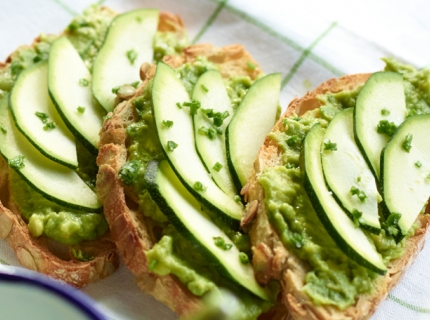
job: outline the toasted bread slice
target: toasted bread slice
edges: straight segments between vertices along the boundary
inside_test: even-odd
[[[36,239],[30,233],[26,222],[22,217],[17,206],[9,195],[9,170],[12,170],[0,155],[0,238],[5,239],[15,252],[20,263],[25,267],[48,275],[66,282],[76,287],[83,287],[90,283],[95,282],[112,274],[119,267],[119,260],[115,243],[111,239],[110,231],[96,240],[83,242],[78,245],[68,246],[60,244],[43,236]],[[158,27],[158,31],[171,31],[178,32],[178,36],[185,36],[184,26],[180,17],[169,13],[161,12]],[[76,259],[72,250],[78,250],[93,258],[88,261],[81,261]],[[9,56],[5,63],[0,63],[0,69],[10,65],[12,57],[19,51],[16,51]],[[102,6],[101,10],[113,13],[111,9]],[[40,39],[36,38],[31,46],[36,46]]]
[[[281,156],[282,150],[271,140],[267,137],[259,152],[258,157],[254,164],[254,171],[247,184],[242,191],[248,202],[246,215],[242,222],[244,227],[250,228],[250,234],[253,245],[253,264],[258,281],[263,284],[272,279],[280,280],[282,288],[282,299],[288,311],[296,320],[323,319],[367,319],[374,313],[380,302],[384,300],[412,263],[422,248],[430,225],[430,216],[421,214],[417,218],[418,227],[414,235],[406,241],[404,254],[401,258],[391,261],[386,275],[378,277],[375,281],[375,289],[373,293],[359,296],[355,303],[344,310],[331,306],[314,304],[302,289],[305,283],[305,277],[309,269],[309,265],[290,252],[283,245],[275,229],[268,220],[264,199],[264,189],[258,181],[258,178],[266,168],[282,165]],[[357,74],[329,80],[301,98],[292,101],[283,116],[277,123],[272,131],[283,131],[282,119],[290,117],[294,114],[301,116],[307,111],[320,107],[322,103],[316,97],[329,91],[333,93],[355,89],[365,83],[370,74]]]
[[[110,226],[112,239],[116,244],[123,261],[127,266],[137,277],[139,286],[145,291],[151,294],[181,316],[190,314],[201,307],[201,299],[190,292],[176,277],[171,275],[161,276],[149,271],[145,252],[151,249],[158,240],[155,235],[156,228],[151,219],[138,212],[136,201],[136,196],[128,187],[124,186],[118,176],[119,170],[127,162],[127,137],[126,128],[132,123],[139,119],[131,100],[123,102],[116,107],[110,119],[105,121],[101,133],[101,146],[97,162],[99,169],[97,180],[97,192],[104,205],[106,217]],[[163,58],[164,62],[175,68],[187,62],[192,62],[196,57],[203,56],[217,65],[221,75],[225,78],[238,75],[247,75],[254,79],[261,72],[259,68],[251,69],[246,66],[250,62],[257,64],[241,45],[233,45],[222,48],[214,47],[208,43],[185,48],[181,56],[170,56]],[[143,65],[141,75],[143,82],[137,91],[135,97],[140,95],[150,79],[155,75],[155,66]]]

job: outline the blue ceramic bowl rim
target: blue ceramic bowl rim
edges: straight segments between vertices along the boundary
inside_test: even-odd
[[[82,292],[65,283],[56,282],[45,275],[29,270],[23,268],[0,265],[0,282],[4,281],[12,283],[23,283],[44,289],[64,300],[76,307],[93,320],[107,320],[107,317],[105,316],[95,307],[91,303],[95,304],[96,302]]]

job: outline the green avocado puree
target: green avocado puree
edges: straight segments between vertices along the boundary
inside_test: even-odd
[[[283,120],[284,130],[274,132],[269,135],[270,139],[280,146],[283,152],[281,157],[283,165],[267,168],[258,179],[265,191],[265,203],[270,221],[275,227],[284,245],[302,260],[307,261],[311,268],[305,278],[304,290],[315,304],[336,306],[340,309],[344,309],[353,304],[358,294],[370,293],[374,290],[373,281],[378,275],[354,262],[339,249],[327,232],[317,216],[303,186],[303,176],[300,166],[300,161],[303,139],[313,125],[318,122],[325,128],[338,112],[345,108],[354,107],[356,99],[361,87],[352,91],[348,91],[337,93],[328,93],[318,97],[322,104],[320,108],[309,111],[300,117],[292,117]],[[387,64],[386,70],[402,73],[404,77],[404,82],[407,108],[410,115],[430,112],[430,70],[417,71],[413,67],[402,65],[392,58],[383,59]],[[414,225],[404,240],[397,244],[391,235],[384,230],[378,235],[367,233],[368,237],[382,257],[386,265],[403,254],[405,240],[414,233],[416,226]]]

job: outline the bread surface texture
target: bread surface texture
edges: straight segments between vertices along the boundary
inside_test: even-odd
[[[249,224],[251,240],[254,254],[252,262],[259,282],[263,285],[272,279],[280,281],[282,288],[282,299],[289,313],[297,320],[347,319],[349,320],[368,319],[375,311],[380,302],[384,300],[413,262],[423,247],[426,234],[429,230],[430,220],[429,216],[420,214],[416,222],[418,226],[413,236],[406,241],[404,254],[399,258],[390,262],[386,275],[378,277],[375,281],[375,289],[371,294],[359,295],[354,304],[343,310],[333,306],[325,305],[315,305],[302,289],[305,284],[305,277],[310,268],[308,264],[296,256],[285,247],[273,225],[269,222],[264,199],[264,190],[258,179],[266,168],[274,167],[282,164],[281,156],[283,152],[274,141],[267,137],[254,164],[254,170],[247,184],[242,191],[248,202],[247,212],[255,217]],[[316,97],[329,92],[334,93],[353,90],[364,84],[371,74],[357,74],[329,80],[301,98],[295,99],[290,103],[285,113],[271,131],[284,131],[282,119],[296,115],[300,116],[310,110],[320,107],[323,103]]]

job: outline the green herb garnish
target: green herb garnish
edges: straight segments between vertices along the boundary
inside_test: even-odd
[[[35,112],[35,114],[42,122],[43,123],[47,123],[49,117],[48,114],[47,114],[43,112]]]
[[[138,176],[140,170],[143,169],[143,165],[142,161],[138,160],[132,160],[127,162],[125,162],[127,163],[120,168],[118,175],[119,177],[124,184],[128,186],[135,182]]]
[[[226,243],[224,239],[221,237],[214,237],[214,242],[216,246],[224,250],[230,250],[232,248],[232,244],[228,243]]]
[[[284,166],[288,169],[293,169],[297,168],[297,165],[292,163],[288,163]]]
[[[22,155],[18,155],[8,161],[9,166],[15,169],[21,169],[25,166],[24,161],[25,157]]]
[[[252,70],[255,70],[257,66],[253,63],[248,61],[247,63],[246,63],[248,68]]]
[[[419,161],[417,161],[416,160],[415,165],[417,168],[421,168],[422,167],[422,163]]]
[[[171,128],[173,126],[174,122],[170,120],[163,120],[162,123],[166,128]]]
[[[182,109],[182,107],[180,103],[178,102],[177,101],[176,106],[180,109]]]
[[[324,142],[324,150],[329,151],[337,151],[337,144],[332,142],[329,140],[330,141]]]
[[[78,112],[82,114],[84,113],[86,108],[81,106],[80,105],[77,109]]]
[[[208,118],[213,119],[213,123],[216,127],[220,127],[223,123],[224,120],[230,115],[228,111],[220,112],[213,112],[213,109],[202,109],[202,111]]]
[[[233,198],[234,201],[236,202],[240,202],[241,201],[241,197],[239,195],[235,195]]]
[[[411,149],[412,145],[411,147],[412,138],[413,140],[413,135],[411,134],[407,134],[404,141],[402,145],[403,149],[409,153]]]
[[[397,129],[397,124],[396,126],[393,122],[389,122],[388,120],[381,120],[377,126],[377,132],[380,134],[384,134],[390,137],[393,136]]]
[[[361,177],[360,176],[356,178],[356,181],[359,182],[361,181]]]
[[[118,90],[119,92],[120,86],[116,86],[118,87],[111,88],[113,89],[111,90],[113,94],[117,94]]]
[[[361,212],[356,209],[355,208],[352,212],[352,218],[354,225],[356,228],[360,226],[361,223],[362,225],[362,218],[361,220],[362,214],[362,212]]]
[[[214,170],[218,172],[223,168],[223,165],[221,163],[217,162],[216,162],[213,167]]]
[[[202,83],[201,87],[203,91],[208,92],[209,92],[209,89],[203,84]]]
[[[0,129],[3,134],[6,134],[7,133],[7,129],[2,125],[0,125]]]
[[[79,85],[86,87],[89,85],[89,81],[87,80],[88,79],[83,78],[79,79]]]
[[[386,116],[390,115],[390,111],[386,109],[382,109],[381,112],[382,115]]]
[[[365,192],[354,186],[352,186],[350,190],[350,194],[354,196],[354,195],[358,195],[357,196],[361,202],[364,202],[366,200],[367,196],[365,193]]]
[[[204,186],[200,181],[196,181],[193,186],[193,189],[197,191],[202,192],[206,191],[207,187]]]
[[[193,100],[189,102],[185,102],[181,105],[184,107],[190,107],[190,113],[191,115],[195,115],[196,114],[198,109],[199,109],[201,105],[199,101],[193,99]]]
[[[400,214],[402,213],[392,212],[386,220],[386,221],[381,224],[384,229],[390,234],[393,236],[397,236],[400,230],[398,224],[399,221],[402,215]]]
[[[140,82],[141,81],[136,81],[130,84],[130,85],[135,88],[137,88]]]
[[[302,141],[302,138],[298,135],[294,135],[289,138],[288,138],[286,142],[288,146],[292,147],[300,145]]]
[[[152,271],[153,271],[158,263],[158,262],[157,260],[153,260],[149,265],[149,270]]]
[[[48,124],[47,122],[43,128],[43,130],[48,131],[52,130],[56,128],[56,126],[54,122],[48,122]]]
[[[172,141],[168,141],[167,143],[167,147],[168,151],[172,151],[178,147],[178,143],[177,145],[176,143]]]
[[[203,134],[201,135],[205,135],[211,140],[215,140],[217,132],[217,131],[212,128],[208,128],[204,126],[203,126],[198,129],[198,133]]]
[[[130,63],[131,64],[133,65],[135,61],[136,60],[138,55],[136,51],[137,50],[132,49],[128,51],[127,50],[126,55]]]
[[[248,264],[249,262],[249,258],[246,253],[242,252],[240,252],[239,255],[239,259],[242,264]]]

